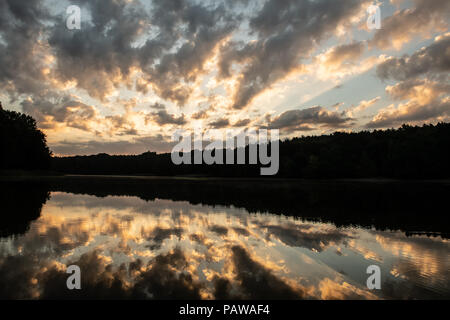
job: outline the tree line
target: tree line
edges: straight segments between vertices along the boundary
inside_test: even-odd
[[[411,126],[404,125],[398,129],[367,131],[352,133],[337,132],[329,135],[301,137],[280,141],[280,166],[277,177],[290,178],[397,178],[401,179],[414,178],[421,179],[446,178],[450,177],[450,123],[440,123],[436,125]],[[150,151],[139,155],[117,155],[99,154],[90,156],[56,157],[52,158],[52,168],[59,172],[75,174],[134,174],[167,176],[180,175],[229,177],[259,177],[261,164],[247,165],[173,165],[170,153],[158,154]],[[247,160],[249,155],[249,146],[245,151]],[[194,153],[199,151],[192,151],[190,157],[194,159]],[[223,151],[224,158],[227,152]]]
[[[404,125],[397,129],[366,131],[352,133],[336,132],[329,135],[297,137],[279,142],[279,170],[276,177],[287,178],[325,179],[330,178],[388,178],[411,179],[434,179],[450,177],[450,123],[439,123],[435,125],[412,126]],[[262,164],[230,165],[174,165],[170,153],[159,154],[150,151],[137,155],[116,155],[100,154],[88,156],[54,157],[47,145],[45,134],[37,128],[36,122],[32,117],[18,112],[3,110],[0,103],[0,170],[22,169],[27,170],[52,170],[60,173],[81,174],[151,175],[162,176],[188,175],[193,176],[240,177],[259,177]],[[245,149],[246,159],[249,159],[249,146]],[[194,153],[199,151],[191,151],[190,156],[194,159]],[[226,152],[223,150],[224,164]]]

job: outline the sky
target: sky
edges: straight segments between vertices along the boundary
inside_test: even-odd
[[[174,144],[172,136],[175,131],[210,130],[279,129],[281,139],[299,136],[327,134],[337,131],[353,132],[398,127],[405,123],[415,125],[450,121],[450,0],[390,0],[376,1],[354,0],[204,0],[141,0],[0,0],[0,99],[5,109],[23,112],[34,117],[39,127],[46,134],[49,146],[55,155],[122,154],[138,154],[146,151],[169,152]],[[81,7],[81,29],[69,29],[67,8],[72,5]],[[380,29],[368,28],[368,9],[371,5],[378,5],[381,16]]]

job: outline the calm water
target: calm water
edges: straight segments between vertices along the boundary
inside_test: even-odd
[[[26,226],[19,226],[22,218],[13,218],[2,230],[0,241],[0,297],[17,299],[40,298],[184,298],[205,299],[254,298],[359,299],[450,298],[450,242],[440,235],[407,235],[402,231],[378,231],[374,228],[355,226],[336,227],[333,223],[313,222],[309,220],[257,211],[250,213],[247,209],[230,206],[193,204],[187,201],[162,199],[144,200],[135,196],[106,196],[102,197],[64,192],[50,192],[44,196],[44,201],[24,199],[22,204],[5,204],[7,211],[2,213],[12,217],[26,210],[30,211]],[[79,292],[66,289],[66,267],[73,264],[81,268],[82,288]],[[381,290],[368,290],[366,286],[366,267],[377,264],[381,269]],[[32,201],[44,203],[37,208],[33,208]]]

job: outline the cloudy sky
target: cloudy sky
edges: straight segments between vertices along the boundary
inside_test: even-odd
[[[127,0],[0,0],[0,99],[6,109],[24,112],[35,117],[40,128],[46,133],[50,147],[56,155],[89,154],[104,152],[116,154],[134,154],[150,150],[160,152],[170,151],[172,133],[178,129],[235,129],[256,128],[279,129],[281,137],[322,134],[337,131],[355,131],[397,127],[404,123],[417,124],[450,121],[450,0],[386,0],[377,2],[361,0],[155,0],[151,1]],[[71,4],[81,7],[81,30],[70,30],[66,27],[67,9]],[[381,29],[368,29],[367,24],[367,8],[372,4],[378,4],[381,12]]]

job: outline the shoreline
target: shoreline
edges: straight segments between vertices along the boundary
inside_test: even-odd
[[[80,179],[85,180],[95,179],[96,180],[114,180],[159,181],[179,181],[202,182],[273,182],[308,184],[323,184],[346,183],[380,183],[384,184],[423,183],[427,183],[450,184],[450,179],[401,179],[379,178],[349,178],[327,179],[311,179],[289,178],[279,178],[275,177],[271,178],[261,177],[225,177],[203,176],[166,176],[144,175],[98,175],[64,174],[60,174],[52,172],[51,174],[33,173],[24,173],[18,174],[6,174],[0,173],[0,182],[19,182],[34,181],[38,180],[43,182],[47,181]]]

